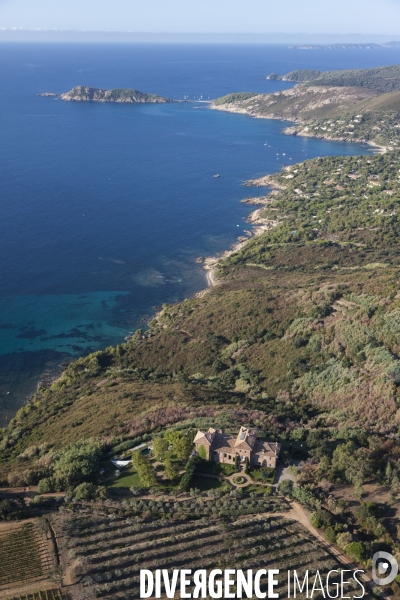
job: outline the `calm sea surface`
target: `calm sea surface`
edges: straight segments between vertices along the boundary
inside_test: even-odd
[[[104,88],[129,87],[178,99],[207,100],[235,91],[271,92],[289,87],[289,83],[265,81],[269,72],[285,73],[294,69],[363,68],[400,62],[400,50],[302,51],[276,46],[96,45],[4,44],[0,46],[0,104],[1,132],[0,159],[1,195],[0,246],[1,268],[0,301],[0,424],[6,423],[43,377],[50,376],[62,361],[120,342],[154,312],[155,306],[183,298],[206,286],[204,273],[195,258],[220,252],[230,246],[245,229],[249,207],[239,202],[250,192],[240,185],[245,179],[276,171],[282,164],[324,155],[369,153],[365,146],[283,136],[283,122],[261,120],[209,110],[202,102],[166,105],[128,105],[69,103],[36,96],[43,92],[64,92],[79,84]]]

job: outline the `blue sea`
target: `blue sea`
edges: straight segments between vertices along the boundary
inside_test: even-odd
[[[0,292],[0,424],[5,424],[34,391],[39,381],[53,376],[67,360],[119,342],[144,323],[162,303],[180,300],[207,286],[204,272],[196,258],[224,251],[249,227],[245,222],[251,208],[240,202],[250,191],[241,185],[244,180],[274,172],[287,163],[325,155],[350,155],[372,152],[366,146],[284,136],[282,132],[287,123],[263,120],[210,110],[204,101],[235,91],[274,92],[292,84],[265,80],[270,72],[284,73],[297,68],[327,69],[364,68],[400,62],[400,49],[313,51],[291,50],[284,46],[174,45],[8,44],[0,45],[0,107],[1,129],[0,162],[2,218],[0,224],[1,281]],[[65,102],[37,96],[44,92],[63,93],[77,84],[104,88],[129,87],[177,99],[188,98],[192,102],[166,105],[127,105]]]

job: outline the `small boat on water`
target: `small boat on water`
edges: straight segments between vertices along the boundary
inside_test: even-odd
[[[214,178],[220,178],[220,174],[216,174],[215,173]]]

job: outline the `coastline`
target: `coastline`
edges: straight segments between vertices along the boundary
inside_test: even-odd
[[[260,197],[248,198],[240,201],[250,205],[257,205],[262,207],[256,209],[249,214],[246,220],[252,227],[251,229],[246,231],[247,237],[241,235],[233,245],[228,249],[216,256],[210,256],[201,261],[206,272],[206,276],[208,287],[204,290],[197,292],[196,296],[201,297],[212,288],[218,285],[219,281],[216,275],[220,262],[239,251],[251,240],[278,226],[281,221],[267,219],[261,216],[261,212],[264,206],[270,203],[272,198],[280,188],[284,187],[275,182],[272,175],[266,175],[260,178],[247,180],[242,184],[243,186],[266,187],[270,188],[270,192]]]
[[[387,146],[383,146],[365,139],[341,137],[333,137],[323,134],[317,135],[309,133],[300,128],[307,126],[307,121],[293,120],[272,115],[260,115],[251,113],[245,108],[240,108],[234,105],[221,105],[217,106],[211,102],[210,109],[237,114],[245,115],[253,118],[282,121],[290,121],[294,124],[284,128],[282,132],[286,135],[296,136],[331,141],[357,143],[368,145],[378,153],[383,154],[390,150]]]
[[[208,293],[212,288],[218,286],[220,282],[217,275],[221,262],[243,249],[250,240],[261,235],[279,225],[280,221],[263,218],[260,214],[264,207],[272,201],[275,194],[284,187],[274,180],[274,174],[269,174],[258,178],[244,181],[242,185],[248,187],[265,187],[269,188],[268,192],[258,197],[243,198],[240,202],[257,207],[248,214],[246,221],[252,227],[246,232],[247,236],[241,236],[226,250],[214,256],[208,256],[200,260],[206,276],[207,287],[195,293],[196,297],[201,297]],[[294,124],[281,130],[286,135],[296,135],[330,141],[347,141],[351,143],[362,143],[373,147],[377,152],[385,153],[387,148],[364,140],[332,138],[326,135],[311,135],[291,130],[306,125],[303,121],[290,121]],[[211,109],[271,120],[284,121],[289,122],[286,118],[250,114],[247,110],[233,106],[229,108],[220,106],[215,106],[209,101],[202,101],[209,105]],[[35,392],[49,387],[63,376],[64,368],[45,382],[40,381],[32,395],[26,399],[26,405],[34,402]],[[157,318],[159,310],[151,318]]]
[[[252,230],[247,233],[251,234],[246,238],[240,237],[230,248],[218,255],[207,257],[201,261],[206,272],[207,288],[195,294],[201,297],[210,289],[218,285],[218,279],[216,275],[220,262],[242,249],[250,240],[279,225],[281,221],[273,221],[263,218],[260,214],[263,208],[258,208],[249,214],[246,221],[252,225]],[[318,139],[329,141],[356,143],[364,144],[371,147],[377,154],[384,154],[391,149],[386,146],[382,146],[368,140],[333,137],[326,135],[316,135],[310,134],[303,129],[298,129],[306,126],[306,122],[296,121],[292,121],[293,125],[283,129],[283,134],[288,135]],[[275,181],[272,173],[255,179],[246,180],[243,184],[244,186],[265,187],[271,188],[269,192],[262,196],[245,198],[240,202],[251,205],[268,205],[279,190],[284,189],[284,187]],[[244,115],[258,119],[263,119],[283,121],[287,121],[287,119],[270,115],[266,116],[249,113],[246,109],[233,105],[227,105],[217,106],[211,101],[210,109]]]

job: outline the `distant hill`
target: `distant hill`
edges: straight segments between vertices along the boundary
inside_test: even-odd
[[[312,83],[313,86],[344,86],[349,87],[353,86],[366,88],[376,90],[383,93],[391,92],[400,90],[400,65],[388,66],[362,70],[339,70],[322,72],[315,70],[299,70],[293,71],[278,78],[284,81],[291,81],[301,83]]]
[[[312,50],[331,50],[342,49],[349,50],[358,49],[362,49],[366,50],[380,48],[381,46],[380,44],[372,43],[334,43],[330,44],[323,45],[315,44],[303,44],[299,45],[289,46],[289,49]]]
[[[158,95],[144,93],[133,89],[125,88],[120,88],[109,90],[95,88],[83,86],[76,86],[70,91],[60,95],[60,99],[67,101],[83,101],[106,102],[129,103],[169,103],[174,101]]]

